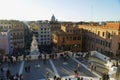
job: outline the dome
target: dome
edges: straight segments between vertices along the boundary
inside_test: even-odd
[[[55,18],[54,13],[51,18],[51,21],[54,22],[55,22]]]

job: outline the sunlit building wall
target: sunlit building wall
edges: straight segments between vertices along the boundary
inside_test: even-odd
[[[105,53],[109,53],[110,52],[115,54],[113,55],[120,54],[120,31],[119,33],[120,27],[120,23],[116,22],[109,22],[103,25],[96,25],[92,24],[84,25],[79,25],[79,28],[82,29],[83,43],[84,51],[88,51],[95,50]]]

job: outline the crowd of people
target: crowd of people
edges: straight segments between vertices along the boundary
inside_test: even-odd
[[[17,72],[14,76],[8,68],[6,71],[2,68],[1,69],[1,75],[2,75],[4,76],[0,77],[0,80],[23,80],[23,74],[20,74],[20,76]]]

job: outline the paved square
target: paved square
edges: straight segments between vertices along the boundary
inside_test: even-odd
[[[77,68],[77,66],[79,62],[86,65],[86,67],[80,64],[80,70],[77,70],[80,76],[93,77],[98,77],[89,70],[85,68],[90,68],[90,66],[89,62],[93,62],[97,64],[97,66],[100,66],[98,67],[97,68],[96,74],[97,72],[100,76],[101,75],[103,71],[101,70],[107,71],[107,70],[104,65],[104,64],[105,63],[100,60],[96,58],[92,57],[89,58],[89,61],[86,60],[81,58],[76,58],[68,57],[68,60],[66,61],[62,58],[64,57],[59,57],[61,58],[53,59],[48,59],[44,61],[45,60],[37,60],[21,61],[13,64],[12,63],[9,67],[7,63],[4,63],[0,68],[3,67],[4,67],[4,71],[5,70],[9,69],[10,70],[12,75],[16,75],[16,73],[21,74],[23,74],[24,78],[24,80],[41,80],[46,78],[46,74],[48,71],[49,75],[49,76],[47,77],[52,78],[56,75],[60,77],[63,77],[74,76],[74,70],[78,69]],[[30,66],[30,72],[27,72],[25,71],[25,67],[27,67]]]

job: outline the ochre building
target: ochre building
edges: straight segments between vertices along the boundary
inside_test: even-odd
[[[55,48],[57,52],[64,51],[70,51],[77,52],[82,50],[82,33],[80,29],[79,30],[75,24],[74,26],[72,22],[64,22],[66,23],[62,23],[61,28],[62,29],[58,31],[54,31],[52,34],[53,43],[55,46]]]
[[[83,39],[82,46],[83,44],[82,48],[83,46],[83,51],[89,51],[96,50],[100,52],[107,53],[105,54],[109,53],[113,53],[115,55],[120,54],[120,23],[118,22],[109,22],[103,25],[94,25],[90,24],[86,25],[85,24],[83,25],[79,25],[79,28],[82,29],[82,34],[83,38],[81,39]]]

